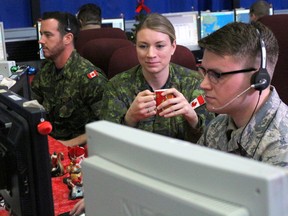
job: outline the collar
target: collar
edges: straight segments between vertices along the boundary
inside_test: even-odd
[[[135,95],[136,95],[140,92],[148,89],[152,92],[154,91],[143,76],[142,67],[140,64],[136,69],[135,82],[136,83],[135,88]],[[162,89],[174,88],[179,89],[179,85],[177,79],[175,79],[175,71],[173,65],[170,64],[169,67],[169,74],[168,78],[166,82],[161,88]]]
[[[243,128],[237,129],[238,133],[240,132],[239,136],[235,136],[235,138],[239,139],[235,143],[239,142],[240,137],[241,132],[242,133],[241,143],[239,143],[246,152],[251,158],[254,156],[255,150],[257,150],[258,146],[261,141],[263,136],[273,120],[277,113],[277,111],[281,103],[281,100],[278,94],[273,86],[271,86],[270,89],[271,92],[268,98],[268,99],[262,106],[253,116],[243,132],[243,134],[242,132]]]

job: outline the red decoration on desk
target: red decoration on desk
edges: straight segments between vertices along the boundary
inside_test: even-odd
[[[63,183],[63,179],[68,176],[67,172],[64,176],[56,177],[52,178],[53,197],[54,201],[55,216],[65,212],[69,212],[79,200],[77,199],[73,200],[69,199],[69,195],[70,191],[66,184]],[[55,152],[62,152],[64,155],[64,159],[62,162],[63,166],[66,167],[70,164],[70,160],[68,156],[68,148],[65,146],[60,142],[49,136],[48,135],[49,147],[49,151],[51,155]]]

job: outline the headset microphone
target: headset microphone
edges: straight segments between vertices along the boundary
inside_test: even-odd
[[[232,103],[237,99],[240,97],[252,88],[254,88],[254,86],[252,85],[250,86],[235,97],[233,98],[222,106],[220,107],[212,107],[212,109],[218,111],[216,110],[220,110],[225,108]]]
[[[224,108],[225,108],[232,103],[237,99],[240,97],[252,88],[256,89],[257,91],[257,88],[261,87],[267,84],[267,80],[265,79],[261,79],[258,83],[254,84],[253,84],[239,94],[235,97],[222,106],[217,108],[213,107],[211,108],[214,110],[220,110]]]
[[[37,54],[39,55],[41,51],[43,48],[43,46],[41,46],[38,51]]]

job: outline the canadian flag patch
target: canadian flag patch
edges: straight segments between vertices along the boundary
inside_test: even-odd
[[[195,109],[199,107],[200,106],[204,105],[205,104],[205,100],[203,96],[201,95],[200,95],[196,98],[190,103],[193,109]]]
[[[90,80],[91,79],[95,77],[98,76],[98,72],[95,70],[87,74],[87,76]]]

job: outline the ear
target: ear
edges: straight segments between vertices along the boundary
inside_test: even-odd
[[[172,44],[172,49],[173,47],[171,54],[172,56],[174,54],[177,46],[176,44],[176,40],[174,40]]]
[[[63,38],[64,44],[67,45],[71,43],[73,43],[74,36],[73,35],[71,32],[67,33]]]

